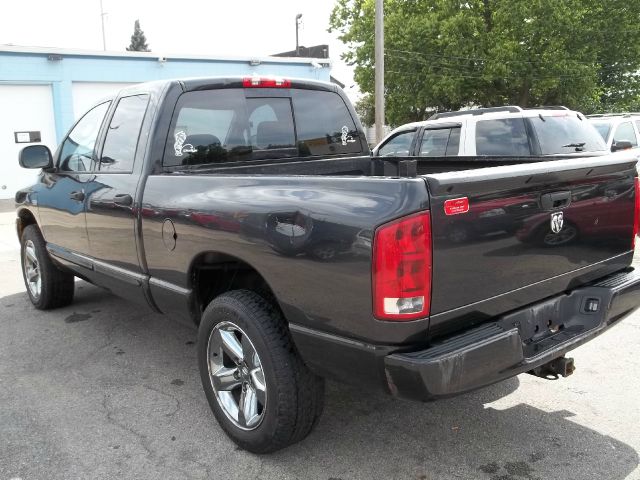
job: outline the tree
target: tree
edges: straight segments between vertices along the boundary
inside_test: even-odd
[[[134,27],[134,32],[131,37],[131,41],[130,45],[125,50],[129,51],[150,52],[151,51],[148,47],[146,38],[140,26],[139,20],[135,20]]]
[[[354,105],[356,112],[360,118],[362,124],[368,127],[375,125],[375,111],[374,100],[373,95],[369,94],[365,94]]]
[[[561,104],[590,113],[607,109],[629,108],[640,103],[640,29],[635,24],[640,15],[640,3],[626,0],[562,0],[385,0],[385,91],[388,123],[394,125],[423,119],[438,111],[458,109],[467,106],[492,106],[510,104],[528,106]],[[338,0],[330,19],[330,30],[338,32],[349,48],[343,58],[355,68],[355,78],[362,92],[372,94],[374,85],[374,0]]]

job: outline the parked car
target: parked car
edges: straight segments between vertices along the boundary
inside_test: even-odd
[[[626,113],[620,114],[596,114],[586,116],[596,129],[606,143],[608,149],[613,152],[631,148],[635,149],[638,148],[638,140],[640,137],[640,114]]]
[[[582,114],[563,107],[548,107],[525,109],[515,106],[506,106],[440,113],[433,115],[429,120],[404,125],[395,129],[373,149],[373,155],[381,157],[390,156],[441,157],[456,156],[571,156],[601,155],[609,151],[604,142]]]
[[[531,160],[526,165],[505,157],[502,166],[488,168],[484,157],[434,173],[426,161],[419,174],[407,167],[404,157],[371,158],[357,115],[342,91],[332,84],[299,80],[231,77],[169,80],[131,86],[89,110],[71,129],[54,155],[43,145],[26,146],[20,154],[21,166],[41,170],[37,183],[16,193],[17,225],[24,281],[31,303],[41,311],[71,304],[77,276],[156,311],[189,319],[198,329],[198,365],[206,399],[223,430],[241,447],[257,454],[276,450],[303,439],[317,422],[322,410],[325,376],[408,399],[431,400],[464,393],[527,371],[545,378],[573,373],[573,362],[564,354],[597,336],[637,308],[640,302],[640,276],[632,267],[640,206],[635,157],[606,160],[586,156],[591,139],[579,137],[557,141],[581,143],[575,158],[558,161]],[[512,145],[531,145],[517,130],[541,121],[540,130],[585,131],[577,114],[560,111],[500,120],[487,131],[473,114],[474,130],[489,136],[501,124],[500,137],[514,135]],[[473,226],[482,218],[500,223],[503,212],[551,241],[544,243],[522,241],[513,229],[502,235],[453,243],[447,236],[451,218]],[[571,240],[565,243],[567,225],[589,225]],[[446,123],[465,122],[451,116]]]

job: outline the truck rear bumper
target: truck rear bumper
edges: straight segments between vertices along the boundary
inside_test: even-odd
[[[596,337],[640,306],[640,271],[629,269],[605,278],[594,285],[578,288],[565,295],[558,296],[527,307],[459,335],[447,339],[424,350],[389,354],[383,358],[387,385],[392,394],[400,397],[426,401],[452,396],[476,389],[531,370],[556,358]]]

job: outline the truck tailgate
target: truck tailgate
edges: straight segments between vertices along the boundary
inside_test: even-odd
[[[430,330],[435,335],[481,322],[486,319],[593,280],[625,267],[630,263],[633,253],[635,159],[600,157],[564,160],[486,168],[475,170],[424,175],[431,198],[431,213],[433,244],[433,277]]]

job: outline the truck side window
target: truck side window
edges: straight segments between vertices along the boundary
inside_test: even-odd
[[[355,123],[340,95],[334,92],[311,90],[294,90],[292,93],[299,150],[300,156],[326,155],[360,153],[363,149],[359,133]]]
[[[419,155],[426,157],[449,156],[457,156],[459,148],[460,127],[456,128],[432,129],[424,130]]]
[[[524,119],[520,118],[512,118],[508,119],[484,120],[476,122],[476,155],[499,156],[530,156],[530,150],[528,138],[525,126]]]
[[[92,164],[94,153],[95,142],[106,113],[111,102],[106,102],[96,106],[87,112],[77,123],[70,132],[62,144],[58,167],[60,171],[75,172],[84,172],[92,170]]]
[[[413,140],[416,133],[414,129],[411,131],[403,132],[396,135],[390,139],[378,149],[377,156],[409,156]]]
[[[113,172],[132,172],[139,135],[148,103],[148,95],[144,94],[120,98],[108,128],[100,161],[100,171]]]
[[[613,142],[614,144],[619,141],[630,141],[632,146],[637,146],[638,144],[635,132],[633,126],[631,122],[624,122],[619,125],[616,130],[614,134],[614,138]]]

